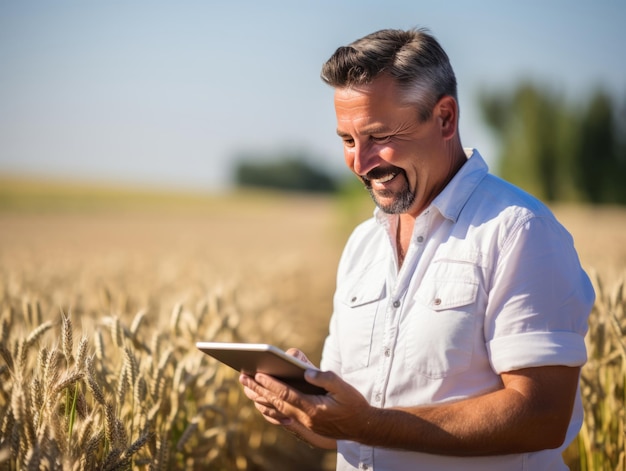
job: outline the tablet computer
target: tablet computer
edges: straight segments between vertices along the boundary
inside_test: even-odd
[[[320,387],[308,383],[303,376],[306,369],[316,369],[316,368],[288,354],[282,350],[272,345],[266,344],[238,343],[210,342],[197,342],[196,345],[198,349],[234,369],[251,376],[258,372],[270,375],[296,389],[307,394],[326,394],[327,391]]]

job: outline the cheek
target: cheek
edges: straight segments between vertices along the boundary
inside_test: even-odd
[[[376,151],[382,160],[390,164],[399,166],[410,165],[411,160],[410,155],[412,150],[402,143],[396,142],[392,142],[385,145],[381,145],[377,146]]]

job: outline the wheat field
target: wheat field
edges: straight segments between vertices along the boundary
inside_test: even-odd
[[[0,469],[113,469],[317,470],[334,469],[334,455],[312,449],[285,432],[265,424],[241,393],[235,373],[194,349],[196,340],[229,340],[273,343],[283,348],[298,346],[317,363],[330,314],[335,269],[348,226],[371,210],[348,211],[333,199],[254,194],[178,201],[162,200],[109,204],[98,201],[85,204],[7,204],[0,211]],[[626,210],[615,208],[556,207],[556,213],[573,234],[584,265],[592,275],[598,294],[587,338],[590,358],[581,375],[587,421],[577,441],[565,454],[572,469],[625,470],[624,417],[626,369],[624,275],[626,264]]]

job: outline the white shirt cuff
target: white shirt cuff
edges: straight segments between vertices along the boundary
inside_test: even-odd
[[[524,368],[555,365],[568,366],[581,366],[586,362],[587,357],[584,339],[579,333],[560,331],[554,332],[530,332],[500,337],[488,342],[487,346],[492,366],[497,374]]]

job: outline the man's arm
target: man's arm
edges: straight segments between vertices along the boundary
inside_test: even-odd
[[[559,447],[563,442],[570,420],[579,380],[579,367],[547,366],[524,369],[502,374],[503,388],[489,394],[452,403],[431,406],[385,409],[371,407],[360,393],[331,372],[316,372],[310,369],[307,374],[311,383],[324,387],[330,393],[325,396],[307,396],[287,387],[268,376],[260,374],[243,382],[245,386],[263,398],[280,416],[293,420],[318,436],[350,440],[369,445],[447,455],[473,456],[528,452]]]
[[[504,388],[490,394],[445,405],[396,409],[378,409],[371,412],[369,429],[376,430],[375,436],[364,435],[361,442],[382,446],[407,449],[415,447],[429,453],[452,455],[485,455],[530,452],[551,448],[558,448],[564,441],[572,411],[579,378],[579,368],[555,367],[529,368],[501,375]]]

